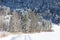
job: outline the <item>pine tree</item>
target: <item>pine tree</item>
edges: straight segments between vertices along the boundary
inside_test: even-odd
[[[23,18],[22,16],[21,23],[23,32],[28,32],[29,30],[29,22],[28,24],[29,20],[28,16],[29,18],[29,16],[27,11],[22,12],[24,13]]]

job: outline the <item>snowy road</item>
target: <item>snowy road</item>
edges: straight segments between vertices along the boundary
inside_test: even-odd
[[[41,33],[37,33],[31,34],[27,34],[15,35],[11,35],[7,37],[1,38],[0,39],[1,40],[60,40],[60,33],[58,32],[43,32]]]

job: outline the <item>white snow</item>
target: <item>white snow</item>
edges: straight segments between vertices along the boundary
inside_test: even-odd
[[[60,32],[60,26],[58,25],[54,24],[52,25],[53,27],[51,28],[55,31],[53,32]]]
[[[60,31],[59,33],[60,29],[60,26],[54,24],[51,26],[53,26],[52,30],[53,28],[54,32],[46,32],[36,33],[26,34],[22,34],[10,35],[6,37],[0,38],[0,40],[60,40]]]

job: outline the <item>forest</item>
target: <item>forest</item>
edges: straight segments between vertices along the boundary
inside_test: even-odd
[[[30,9],[25,10],[23,9],[18,10],[20,9],[18,9],[11,11],[12,10],[8,7],[4,6],[0,6],[0,31],[14,32],[22,32],[26,33],[30,32],[34,32],[47,31],[53,31],[51,30],[52,26],[51,21],[50,19],[49,21],[44,19],[42,16],[37,13],[36,13]]]

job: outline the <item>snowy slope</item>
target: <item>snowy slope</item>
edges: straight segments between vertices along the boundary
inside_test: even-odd
[[[53,24],[52,27],[53,25],[52,29],[55,31],[53,32],[60,32],[60,25]]]
[[[11,35],[6,37],[0,38],[0,40],[60,40],[60,31],[59,33],[60,29],[60,26],[54,24],[51,26],[55,26],[51,29],[54,29],[54,32],[44,32],[38,33],[26,34],[21,34]]]

